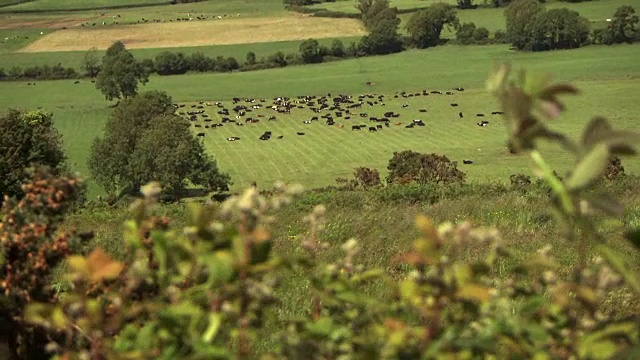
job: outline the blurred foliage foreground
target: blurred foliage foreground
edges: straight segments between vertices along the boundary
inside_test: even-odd
[[[220,204],[190,205],[190,222],[185,228],[171,228],[169,219],[150,214],[160,187],[152,183],[142,188],[143,197],[131,204],[132,215],[124,225],[123,237],[128,247],[126,259],[116,261],[99,248],[83,257],[79,249],[92,234],[63,233],[57,229],[78,192],[79,185],[73,178],[56,178],[39,171],[25,187],[22,200],[6,199],[2,208],[0,275],[0,334],[16,358],[95,359],[225,359],[230,358],[357,359],[503,359],[557,359],[640,358],[639,318],[613,317],[601,307],[609,289],[622,287],[640,295],[639,275],[611,248],[590,219],[598,211],[618,217],[623,207],[611,196],[585,191],[598,181],[612,156],[634,155],[638,134],[614,130],[603,117],[590,120],[576,143],[548,126],[565,109],[557,96],[579,92],[570,85],[552,84],[548,78],[519,74],[513,77],[509,66],[498,67],[488,82],[488,89],[501,101],[509,131],[509,144],[513,151],[531,158],[535,173],[552,188],[551,207],[566,239],[574,243],[578,260],[569,276],[559,277],[550,247],[539,250],[507,276],[494,276],[497,264],[512,255],[496,229],[475,228],[469,223],[436,225],[421,215],[415,221],[421,234],[409,252],[393,260],[404,270],[401,276],[353,263],[360,244],[353,238],[342,244],[343,256],[333,264],[320,262],[320,254],[328,248],[317,236],[323,230],[324,208],[320,205],[305,217],[309,230],[299,243],[300,251],[284,256],[273,254],[270,227],[275,212],[301,190],[283,185],[270,197],[262,197],[253,188]],[[305,316],[289,319],[273,335],[279,342],[265,353],[258,353],[256,344],[268,310],[280,302],[275,292],[286,271],[293,271],[308,280],[313,293]],[[537,150],[535,141],[542,138],[557,142],[576,157],[575,169],[561,180]],[[64,262],[70,290],[58,295],[51,288],[52,269]],[[453,261],[451,254],[470,246],[483,248],[484,256],[473,261]],[[372,281],[385,285],[391,301],[383,302],[370,296],[363,288]],[[637,230],[624,234],[631,243],[640,244]],[[585,247],[595,249],[597,256],[591,259]]]

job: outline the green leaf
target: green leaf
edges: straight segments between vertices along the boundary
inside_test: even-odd
[[[209,343],[214,339],[219,330],[222,323],[222,314],[218,313],[209,313],[209,324],[205,332],[202,337],[202,341]]]
[[[608,339],[614,336],[619,335],[635,337],[634,332],[636,332],[636,325],[630,321],[625,323],[616,323],[609,325],[602,329],[584,336],[580,339],[579,350],[581,358],[608,359],[616,353],[617,347],[614,342]]]
[[[611,127],[608,122],[604,117],[597,116],[592,118],[590,122],[586,126],[582,136],[582,144],[588,148],[592,147],[602,136],[602,135],[611,132]]]
[[[579,162],[568,180],[567,179],[566,186],[571,190],[580,190],[585,188],[591,184],[596,178],[602,174],[606,167],[610,155],[608,147],[604,144],[598,144]]]

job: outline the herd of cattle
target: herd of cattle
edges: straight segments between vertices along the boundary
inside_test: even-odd
[[[427,126],[422,119],[412,119],[406,123],[400,120],[401,114],[393,111],[378,111],[383,114],[379,117],[369,113],[377,107],[386,107],[385,95],[377,94],[363,94],[355,97],[350,95],[335,95],[327,94],[323,96],[299,96],[295,98],[283,97],[274,98],[269,103],[266,99],[238,98],[233,98],[231,106],[226,106],[221,102],[212,103],[201,101],[197,104],[174,104],[178,114],[192,123],[194,127],[198,129],[197,136],[202,137],[206,136],[205,129],[213,130],[223,126],[232,126],[243,127],[263,121],[274,122],[287,117],[295,108],[310,111],[309,119],[300,121],[304,127],[317,122],[323,122],[327,126],[332,126],[343,129],[345,123],[350,123],[351,131],[359,131],[366,130],[371,133],[381,131],[392,126],[397,127],[402,126],[408,129]],[[430,91],[426,90],[411,93],[404,91],[396,93],[392,97],[398,101],[406,101],[410,98],[432,96],[453,96],[457,92],[461,92],[465,89],[460,87],[445,92],[434,90]],[[257,138],[263,141],[271,140],[273,136],[272,131],[266,131]],[[220,121],[215,122],[208,113],[212,107]],[[482,120],[474,124],[480,127],[487,127],[491,121]],[[226,141],[237,141],[242,139],[238,136],[227,137]],[[448,105],[452,108],[457,108],[459,104],[451,101]],[[405,103],[400,106],[405,109],[415,105]],[[295,135],[302,136],[307,134],[303,131],[297,131]],[[501,111],[493,111],[490,115],[501,115]],[[485,117],[484,113],[476,113],[475,117]],[[427,113],[427,109],[421,108],[418,113]],[[457,117],[464,118],[465,114],[460,111]],[[276,139],[283,139],[285,135],[278,135]],[[465,164],[474,163],[470,160],[464,160]],[[338,119],[342,123],[337,125]]]
[[[156,19],[141,18],[135,22],[139,24],[150,23],[163,23],[176,21],[177,22],[187,22],[197,20],[219,20],[227,18],[236,17],[240,17],[240,14],[232,15],[222,14],[224,15],[198,15],[190,13],[185,14],[187,15],[181,15],[173,19],[156,18]],[[85,21],[79,24],[81,27],[90,26],[105,25],[118,25],[121,18],[120,14],[111,16],[111,21],[93,22]],[[106,13],[102,13],[100,17],[107,17]],[[66,30],[66,27],[62,28]]]

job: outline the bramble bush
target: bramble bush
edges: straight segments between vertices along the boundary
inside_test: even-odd
[[[634,154],[639,135],[614,129],[600,116],[589,122],[578,143],[551,129],[547,120],[558,117],[564,108],[557,96],[578,93],[573,86],[550,84],[547,78],[522,74],[513,82],[508,65],[498,69],[488,82],[488,88],[501,102],[514,152],[531,157],[535,173],[550,187],[550,206],[567,242],[574,242],[578,260],[569,274],[559,274],[550,244],[524,261],[514,258],[497,229],[474,227],[470,222],[435,224],[422,215],[415,220],[419,235],[409,251],[393,260],[393,266],[386,269],[368,268],[357,262],[363,242],[348,238],[341,247],[343,256],[327,264],[322,255],[332,249],[319,237],[324,229],[325,208],[319,204],[304,218],[309,230],[297,239],[300,248],[290,254],[277,254],[270,229],[279,209],[301,190],[293,186],[277,186],[270,197],[261,196],[254,187],[221,203],[190,204],[188,226],[176,229],[169,219],[151,213],[160,185],[153,183],[142,188],[143,197],[131,204],[131,218],[124,223],[123,236],[128,250],[125,257],[116,261],[98,247],[87,255],[71,254],[66,259],[69,290],[53,300],[34,298],[15,316],[52,335],[46,347],[56,359],[145,359],[310,358],[317,359],[482,358],[589,359],[634,358],[640,350],[637,316],[619,317],[602,307],[609,291],[623,286],[637,296],[640,292],[638,277],[607,242],[591,220],[595,209],[619,217],[623,207],[612,197],[589,190],[602,177],[611,156]],[[272,335],[276,344],[263,352],[255,346],[262,329],[271,318],[266,314],[280,302],[276,291],[287,271],[307,279],[311,296],[301,316],[287,318]],[[576,167],[561,180],[537,150],[536,141],[541,138],[556,141],[576,157]],[[453,255],[472,246],[481,250],[472,260],[459,260]],[[384,300],[370,296],[366,285],[375,283],[385,290]],[[10,235],[28,227],[12,228],[5,208],[2,229]],[[498,276],[503,261],[517,263],[512,272]],[[640,231],[633,230],[624,235],[635,245],[640,244]],[[12,253],[3,250],[3,268]],[[27,211],[36,204],[30,203],[18,208]],[[40,236],[55,238],[52,232]]]

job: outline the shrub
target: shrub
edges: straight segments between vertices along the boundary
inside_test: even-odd
[[[416,182],[422,185],[428,183],[443,184],[464,182],[465,174],[457,168],[457,162],[452,162],[445,155],[429,154],[423,154],[413,151],[408,150],[400,152],[394,152],[393,156],[389,161],[387,168],[389,172],[387,179],[387,183],[399,183]]]
[[[354,175],[355,179],[360,186],[365,188],[377,186],[381,185],[381,179],[378,170],[365,167],[359,167],[354,170]]]

